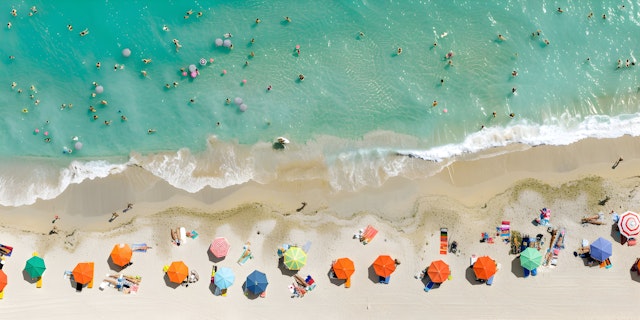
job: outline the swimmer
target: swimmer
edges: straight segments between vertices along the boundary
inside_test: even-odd
[[[592,18],[593,16],[593,12],[590,12],[588,16],[588,18]]]
[[[435,99],[432,104],[432,107],[436,107],[438,104],[438,103]]]
[[[255,43],[255,39],[253,37],[250,41],[251,44],[254,44]]]
[[[126,116],[122,115],[121,116],[121,120],[123,121],[127,121],[128,120]]]
[[[250,53],[250,57],[255,57],[255,54],[252,50]]]
[[[143,71],[142,69],[141,74],[143,77],[147,77],[147,73],[144,69]]]
[[[517,89],[514,87],[513,87],[511,92],[514,94],[516,93]]]
[[[97,111],[93,106],[89,106],[89,110],[93,113],[97,112]]]
[[[120,65],[119,64],[115,64],[114,67],[114,71],[117,71]]]
[[[258,24],[262,21],[258,18],[256,18],[255,23]]]
[[[11,15],[15,17],[17,16],[17,10],[16,9],[12,9],[11,11]]]
[[[434,42],[433,45],[433,47],[437,47],[437,42]]]
[[[515,115],[514,113],[510,113],[509,115],[512,119],[513,117],[514,119]]]
[[[245,66],[249,66],[249,62],[247,61],[245,61]]]
[[[98,115],[93,115],[92,119],[93,117],[93,120],[97,120],[99,118]]]
[[[67,28],[70,32],[71,31],[73,30],[73,27],[70,23],[68,26],[67,24]]]
[[[15,58],[15,56],[11,55],[9,57],[10,60],[14,60]]]
[[[152,134],[156,132],[156,130],[154,129],[148,129],[147,133],[150,134]]]
[[[96,68],[99,69],[100,69],[101,65],[101,63],[99,62],[96,63]]]
[[[11,29],[12,25],[12,23],[10,22],[7,23],[7,28],[10,29]]]
[[[290,17],[286,16],[284,18],[285,21],[291,23],[292,21]]]
[[[31,98],[29,99],[34,99],[35,96],[32,94],[31,93],[29,97]]]
[[[303,74],[299,74],[299,80],[302,81],[305,79],[304,75]]]
[[[551,44],[550,43],[548,39],[544,39],[544,43],[547,45]]]
[[[61,103],[61,108],[59,109],[63,110],[68,106],[64,103],[62,105]]]
[[[199,18],[203,16],[203,12],[198,12],[197,15],[198,19]]]
[[[493,118],[496,118],[497,114],[498,113],[494,111],[493,113],[492,111]]]
[[[88,29],[86,29],[80,32],[80,36],[86,36],[88,33],[89,35],[89,33]]]
[[[402,53],[402,49],[400,46],[397,50],[397,55],[403,54]]]
[[[506,39],[503,35],[499,34],[498,37],[499,40],[501,41],[505,41]]]
[[[18,93],[22,93],[22,89],[20,87],[17,91]]]
[[[515,77],[519,74],[517,72],[515,69],[512,73],[512,76]]]
[[[226,98],[225,102],[228,106],[231,102],[232,101],[228,98]]]
[[[94,92],[92,92],[91,95],[92,98],[94,98],[98,95]]]
[[[16,82],[12,82],[11,84],[11,88],[14,89],[17,85],[17,83]]]
[[[192,97],[189,101],[189,103],[193,103],[191,104],[195,103],[195,99],[193,98]]]
[[[152,60],[147,58],[143,59],[142,58],[142,62],[146,64],[150,63],[151,61],[152,63]]]
[[[186,14],[187,16],[191,16],[189,15],[193,14],[193,10],[191,9],[187,11]]]
[[[563,11],[559,6],[557,9],[558,14],[559,13],[563,13]]]
[[[362,32],[359,32],[359,37],[361,37],[361,38],[365,36],[366,35]]]
[[[22,109],[23,114],[24,113],[28,113],[28,109],[27,108],[23,108],[25,109]]]
[[[178,82],[173,82],[173,87],[176,87],[180,84]]]
[[[105,100],[101,100],[100,102],[102,105],[106,105],[109,103]]]
[[[178,39],[174,39],[172,40],[175,46],[175,47],[177,53],[181,47],[182,49],[182,45],[180,44]]]
[[[35,106],[39,105],[40,101],[41,100],[37,99],[34,101],[34,105],[37,105]]]
[[[603,14],[602,17],[602,19],[606,19],[606,14]]]
[[[440,85],[442,86],[444,83],[444,79],[440,79]]]
[[[110,125],[112,121],[110,120],[106,121],[108,120],[105,120],[104,123],[107,127],[108,126]]]
[[[95,80],[94,82],[93,80],[92,85],[94,85],[95,88],[96,86],[97,88],[98,84]]]
[[[169,27],[167,25],[163,25],[162,30],[166,32],[170,31]]]
[[[170,88],[170,84],[168,83],[166,83],[165,86],[165,88],[169,89]]]
[[[224,38],[231,38],[232,36],[232,34],[230,33],[226,33],[225,35],[224,33]]]
[[[453,61],[449,59],[448,61],[448,65],[451,66],[453,66]]]
[[[45,142],[49,143],[51,140],[52,139],[48,137],[44,139],[44,143]]]
[[[272,87],[273,86],[269,85],[268,84],[267,91],[271,91]]]
[[[33,14],[37,13],[37,9],[36,6],[32,6],[30,9]]]

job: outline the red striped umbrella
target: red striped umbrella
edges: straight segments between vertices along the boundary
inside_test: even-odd
[[[227,239],[223,237],[218,237],[213,240],[210,246],[210,250],[215,257],[220,258],[225,257],[227,254],[230,247],[230,245]]]
[[[628,238],[633,238],[637,237],[640,233],[640,216],[636,212],[627,211],[621,215],[618,222],[618,226],[621,234],[622,235]]]

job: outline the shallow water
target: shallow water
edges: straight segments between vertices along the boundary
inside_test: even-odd
[[[206,186],[220,188],[252,180],[264,183],[277,179],[325,179],[337,190],[356,190],[364,186],[378,186],[391,176],[402,175],[414,178],[429,175],[444,164],[422,164],[414,158],[396,157],[398,153],[434,161],[511,143],[540,144],[566,144],[588,137],[615,137],[625,134],[638,135],[638,66],[625,67],[625,59],[635,63],[636,37],[640,18],[637,3],[630,1],[573,1],[559,13],[554,2],[526,1],[375,1],[217,1],[211,4],[194,1],[125,1],[82,2],[68,1],[16,1],[5,5],[6,18],[13,26],[2,30],[0,86],[0,155],[5,165],[0,172],[0,205],[19,205],[55,196],[70,184],[127,170],[125,164],[138,164],[180,188],[194,192]],[[270,144],[277,136],[285,136],[293,142],[285,153],[273,151]],[[197,66],[200,74],[194,79],[180,75],[191,63]],[[244,112],[224,99],[242,98],[248,109]],[[228,33],[234,49],[214,45]],[[95,82],[104,87],[104,93],[91,97]],[[171,39],[178,39],[182,47],[177,53]],[[75,151],[73,137],[84,145]],[[133,53],[127,58],[121,54],[126,47]],[[199,59],[215,61],[201,67]],[[17,9],[17,18],[10,15],[11,8]],[[78,34],[87,27],[89,33],[83,37]],[[28,16],[32,4],[38,12]],[[445,57],[451,51],[451,66]],[[183,18],[190,8],[194,14]],[[29,190],[18,195],[15,190]]]

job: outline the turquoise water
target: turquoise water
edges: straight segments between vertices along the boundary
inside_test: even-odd
[[[5,4],[5,20],[13,25],[3,29],[0,50],[0,155],[6,165],[0,170],[0,205],[18,205],[56,196],[70,184],[123,171],[135,163],[177,187],[194,192],[206,186],[221,188],[251,180],[265,183],[278,179],[324,179],[337,190],[356,190],[364,186],[378,186],[391,176],[424,177],[437,169],[416,162],[415,158],[439,161],[509,143],[544,144],[568,144],[587,137],[614,137],[626,134],[638,135],[638,65],[625,66],[626,59],[635,64],[640,13],[637,3],[630,1],[496,1],[224,1],[66,1],[15,1]],[[278,135],[293,141],[285,152],[274,151],[270,146]],[[194,79],[180,73],[194,63],[200,74]],[[247,107],[246,113],[224,100],[242,98]],[[216,39],[232,41],[233,49],[215,45]],[[92,98],[95,82],[105,90]],[[178,52],[171,39],[178,39],[182,47]],[[397,158],[397,154],[415,155],[413,159]],[[130,49],[131,56],[123,57],[124,48]],[[17,195],[15,189],[30,191]],[[35,4],[37,13],[28,14]]]

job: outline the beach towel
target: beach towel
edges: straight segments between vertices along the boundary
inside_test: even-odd
[[[0,245],[0,255],[4,255],[10,257],[12,253],[13,249],[13,247],[1,244]]]
[[[146,252],[148,247],[146,243],[141,243],[137,244],[133,244],[131,245],[132,251],[141,252]]]
[[[361,238],[361,242],[366,245],[367,243],[371,242],[376,235],[377,235],[378,231],[377,229],[370,225],[368,225],[364,231]]]
[[[446,228],[441,228],[440,231],[440,254],[442,255],[446,255],[448,250],[448,229]]]
[[[182,243],[185,243],[187,237],[186,234],[186,229],[184,227],[180,227],[179,231],[180,239]]]

